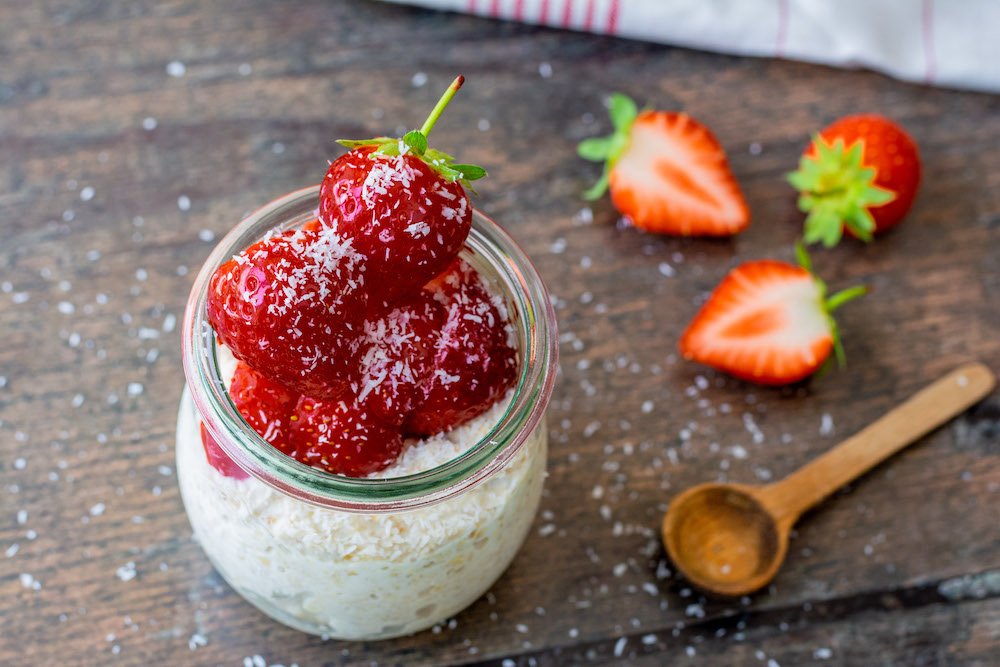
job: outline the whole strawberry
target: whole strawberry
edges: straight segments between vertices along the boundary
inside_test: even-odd
[[[359,402],[369,408],[376,417],[390,424],[401,425],[422,399],[420,388],[430,373],[436,347],[445,318],[444,309],[427,290],[420,290],[414,294],[407,296],[387,311],[371,317],[364,322],[359,356],[360,364],[360,375],[353,393]]]
[[[839,363],[845,363],[837,326],[830,313],[842,304],[865,293],[868,289],[864,286],[849,288],[827,297],[825,284],[812,274],[808,254],[798,245],[799,266],[772,260],[747,261],[734,269],[720,283],[685,331],[679,343],[679,350],[685,358],[711,366],[745,380],[765,385],[784,385],[802,380],[822,368],[833,351]]]
[[[443,271],[457,255],[468,235],[471,225],[472,207],[462,185],[486,175],[482,168],[472,165],[455,164],[452,157],[427,147],[427,137],[440,115],[465,79],[459,76],[438,103],[421,129],[409,132],[402,138],[381,137],[369,140],[339,142],[353,149],[332,163],[321,185],[319,214],[322,224],[334,229],[360,253],[368,258],[365,277],[371,291],[385,304],[390,304],[406,294],[415,292],[426,282]]]
[[[268,378],[300,393],[319,398],[336,398],[347,392],[357,369],[356,357],[360,327],[369,310],[361,257],[331,229],[316,231],[288,231],[255,244],[219,268],[210,280],[207,310],[209,320],[219,339],[237,358]]]
[[[299,394],[276,382],[270,380],[244,363],[239,361],[230,385],[229,393],[234,405],[247,423],[258,435],[280,451],[290,453],[288,439],[292,423],[291,418],[294,409],[299,399]]]
[[[865,114],[841,118],[821,131],[809,145],[800,160],[799,170],[788,175],[789,182],[800,191],[799,208],[808,214],[805,224],[804,240],[808,243],[821,242],[828,247],[837,245],[845,228],[849,234],[866,241],[901,222],[912,206],[921,180],[921,165],[916,143],[899,125],[879,115]]]
[[[604,163],[604,171],[599,182],[583,195],[588,199],[597,199],[609,188],[614,207],[636,226],[650,232],[686,236],[728,236],[743,231],[749,224],[749,211],[741,191],[731,171],[723,148],[708,128],[683,112],[639,111],[633,100],[617,92],[611,97],[610,116],[616,132],[608,137],[586,139],[578,147],[578,153],[583,158]]]
[[[362,477],[382,469],[394,462],[402,451],[404,442],[399,428],[380,421],[365,408],[349,397],[344,400],[320,401],[302,396],[295,409],[289,442],[294,458],[315,468],[352,477]]]
[[[407,434],[427,436],[453,428],[487,411],[513,385],[517,372],[516,351],[510,340],[511,332],[504,306],[490,295],[480,277],[470,265],[460,259],[425,288],[444,306],[444,321],[435,349],[433,360],[421,386],[421,399],[403,424]]]

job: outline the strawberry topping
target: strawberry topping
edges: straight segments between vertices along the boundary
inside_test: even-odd
[[[444,307],[445,318],[430,371],[422,384],[423,399],[403,424],[407,433],[429,435],[452,428],[483,413],[506,393],[515,380],[517,367],[515,350],[510,341],[505,307],[500,300],[492,298],[474,269],[462,260],[456,260],[449,269],[426,287]]]
[[[427,147],[426,135],[463,79],[459,76],[420,129],[397,139],[382,138],[346,143],[352,150],[332,163],[320,189],[319,218],[307,222],[302,230],[281,232],[254,245],[219,268],[209,281],[208,318],[219,339],[240,362],[229,393],[248,424],[274,447],[308,465],[337,475],[364,476],[389,466],[403,450],[405,435],[427,435],[445,430],[485,412],[512,385],[516,372],[516,357],[502,301],[491,297],[473,268],[456,258],[470,231],[472,209],[462,186],[486,173],[480,166],[455,164],[451,157]],[[245,476],[202,428],[208,461],[226,476]]]
[[[239,359],[269,378],[301,393],[320,398],[337,398],[349,388],[352,372],[356,371],[356,337],[368,308],[361,257],[331,229],[319,231],[288,231],[255,244],[217,270],[210,282],[208,302],[209,320],[223,344]]]
[[[286,453],[290,453],[288,440],[291,424],[290,418],[299,398],[297,393],[257,372],[243,362],[238,362],[229,392],[234,405],[249,425],[265,440],[276,448]]]
[[[220,473],[224,476],[239,480],[248,478],[249,476],[244,470],[237,465],[213,438],[203,423],[200,423],[200,433],[202,442],[208,463]]]
[[[419,157],[409,154],[390,156],[377,152],[379,146],[369,145],[354,149],[333,162],[321,184],[320,197],[320,214],[323,224],[335,229],[368,259],[366,277],[373,293],[389,303],[417,290],[426,282],[443,271],[457,255],[470,231],[472,208],[460,183],[445,180]]]
[[[420,290],[380,316],[371,318],[364,323],[361,359],[361,372],[359,384],[354,393],[378,418],[399,426],[415,408],[421,398],[420,387],[430,373],[436,346],[445,318],[444,310],[429,291]]]
[[[368,409],[353,402],[341,401],[319,401],[303,396],[295,408],[290,438],[293,455],[300,462],[328,472],[354,477],[361,477],[385,468],[395,461],[403,450],[403,437],[399,428],[378,420]]]

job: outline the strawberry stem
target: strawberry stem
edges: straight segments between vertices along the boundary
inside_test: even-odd
[[[465,82],[464,76],[459,75],[452,83],[439,100],[427,118],[420,130],[425,139],[433,128],[441,114],[459,89]]]

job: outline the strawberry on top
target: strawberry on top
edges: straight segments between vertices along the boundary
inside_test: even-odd
[[[403,137],[339,142],[353,149],[332,163],[321,185],[319,214],[322,224],[334,229],[359,252],[369,258],[366,276],[375,294],[387,304],[417,289],[444,270],[457,255],[470,231],[472,207],[462,186],[486,175],[479,166],[455,164],[453,157],[427,147],[427,137],[444,108],[465,80],[459,76],[435,107],[421,129],[409,132]]]
[[[624,94],[616,93],[611,97],[610,114],[615,132],[607,137],[587,139],[578,146],[578,154],[588,160],[604,162],[604,170],[599,182],[584,194],[587,199],[597,199],[609,188],[613,205],[637,227],[651,232],[684,236],[729,236],[742,231],[749,225],[749,211],[741,191],[731,171],[723,148],[708,128],[684,113],[660,111],[638,111],[634,102]]]
[[[369,410],[352,400],[332,401],[320,401],[304,396],[299,401],[292,417],[290,444],[294,458],[310,466],[333,473],[354,477],[361,477],[391,465],[403,450],[403,437],[399,428],[385,423],[374,417]]]

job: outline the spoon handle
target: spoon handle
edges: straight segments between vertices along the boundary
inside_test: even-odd
[[[996,384],[996,378],[990,369],[979,363],[969,363],[956,369],[929,385],[870,425],[782,480],[761,489],[759,499],[779,521],[790,527],[800,515],[831,493],[913,442],[963,412],[989,393]]]

